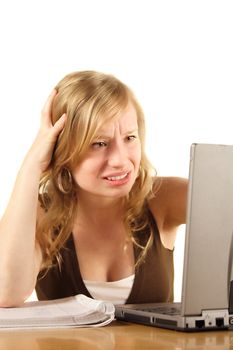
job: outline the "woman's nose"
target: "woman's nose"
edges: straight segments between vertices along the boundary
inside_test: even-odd
[[[123,168],[125,165],[127,161],[127,152],[122,141],[118,142],[117,142],[109,149],[108,162],[109,166],[117,168]]]

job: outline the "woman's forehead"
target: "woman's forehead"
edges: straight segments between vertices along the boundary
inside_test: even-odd
[[[117,117],[112,120],[105,122],[98,130],[98,135],[103,136],[107,136],[112,137],[113,133],[114,134],[115,130],[119,130],[121,134],[127,134],[130,132],[134,132],[138,130],[137,116],[137,112],[132,104],[129,104],[126,109],[122,110]]]

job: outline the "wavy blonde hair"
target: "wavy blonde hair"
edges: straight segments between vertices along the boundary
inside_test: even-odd
[[[141,160],[139,174],[130,192],[124,201],[125,209],[124,225],[129,236],[135,244],[139,245],[135,237],[137,232],[149,225],[149,221],[147,213],[147,198],[152,194],[153,178],[151,173],[152,167],[145,154],[144,146],[145,136],[145,125],[143,112],[132,91],[114,76],[93,71],[82,71],[72,73],[64,77],[56,86],[57,94],[54,99],[52,111],[52,122],[55,123],[63,113],[67,113],[67,120],[64,128],[58,138],[49,168],[42,174],[39,189],[39,199],[45,211],[42,219],[37,226],[37,239],[42,249],[43,255],[43,266],[48,267],[54,262],[54,258],[59,259],[59,253],[72,231],[73,222],[77,212],[78,199],[76,193],[77,186],[73,180],[70,171],[83,157],[103,124],[120,116],[121,112],[126,108],[130,101],[136,110],[141,146]],[[140,261],[146,253],[152,241],[152,231],[150,237],[141,252]]]

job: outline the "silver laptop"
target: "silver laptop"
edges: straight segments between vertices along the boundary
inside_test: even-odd
[[[233,283],[231,284],[233,277],[232,265],[233,249],[233,145],[194,144],[191,146],[189,178],[188,201],[183,275],[181,303],[141,304],[129,304],[116,306],[116,318],[122,320],[182,331],[192,331],[224,329],[229,329],[233,323]]]

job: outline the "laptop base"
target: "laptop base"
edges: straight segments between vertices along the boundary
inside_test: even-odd
[[[131,305],[124,305],[124,307],[116,306],[116,314],[115,312],[116,319],[123,321],[137,323],[156,327],[179,331],[192,332],[224,330],[227,330],[231,328],[233,323],[233,316],[229,314],[228,310],[204,310],[201,315],[195,316],[187,316],[175,315],[168,318],[166,314],[161,314],[154,312],[146,311],[145,305],[143,305],[143,312],[139,306],[135,309],[136,305],[132,305],[133,308],[131,309]],[[148,308],[154,304],[150,305]]]

